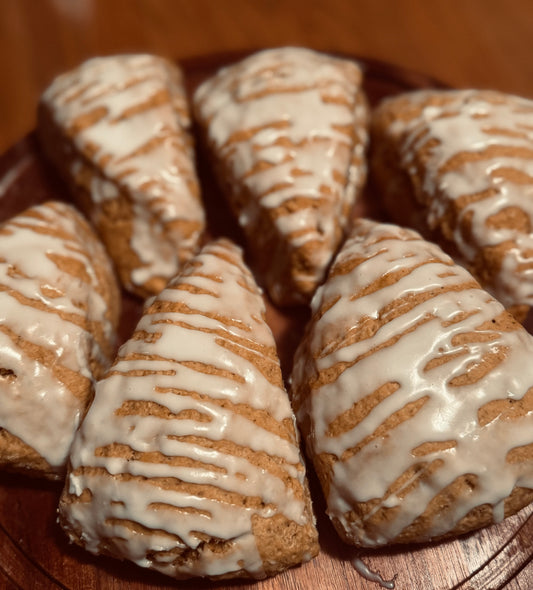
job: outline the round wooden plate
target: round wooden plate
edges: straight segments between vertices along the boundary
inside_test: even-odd
[[[379,589],[380,585],[362,577],[351,563],[358,557],[374,572],[379,572],[384,580],[394,580],[396,590],[493,590],[504,588],[533,589],[532,547],[533,527],[533,505],[500,524],[452,541],[422,546],[410,546],[374,551],[359,551],[342,543],[326,517],[324,502],[315,478],[309,474],[320,536],[321,554],[310,563],[261,582],[216,583],[200,580],[177,582],[131,564],[93,556],[69,543],[56,522],[56,507],[61,485],[0,473],[0,589],[21,588],[25,590],[58,589],[78,590],[85,589],[142,590],[180,587],[185,590],[216,588],[220,590],[345,590]],[[64,188],[43,161],[34,135],[30,134],[0,158],[0,221],[33,204],[51,198],[69,199]],[[417,88],[443,86],[432,78],[380,62],[356,58],[365,70],[365,86],[371,105],[388,95]],[[267,301],[268,318],[277,341],[285,375],[289,371],[293,352],[300,336],[307,316],[306,309],[277,310]],[[240,242],[241,236],[216,189],[200,152],[199,168],[211,235],[228,234]],[[243,57],[243,53],[210,56],[182,62],[190,92],[218,67]],[[126,340],[140,315],[141,302],[125,294],[121,337]],[[358,213],[376,217],[380,215],[369,188]]]

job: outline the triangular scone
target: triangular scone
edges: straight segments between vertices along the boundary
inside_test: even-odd
[[[296,356],[292,379],[295,410],[325,493],[329,515],[342,538],[350,543],[369,547],[395,543],[420,542],[459,534],[496,522],[533,500],[533,337],[461,267],[455,264],[439,247],[420,238],[414,231],[363,220],[357,225],[333,264],[328,279],[313,300],[313,317]]]
[[[94,401],[74,443],[66,486],[60,504],[60,522],[70,538],[90,551],[124,558],[177,578],[194,576],[225,577],[249,576],[261,578],[312,558],[319,549],[292,410],[283,384],[273,336],[264,319],[264,302],[251,274],[243,264],[240,249],[225,239],[207,245],[146,309],[131,339],[122,348],[107,376],[98,384]]]
[[[467,267],[481,283],[522,321],[533,301],[533,101],[493,91],[459,90],[423,90],[387,99],[375,110],[372,125],[372,172],[389,212],[398,224],[414,223],[417,229],[439,240],[445,249]]]
[[[355,63],[302,48],[288,47],[262,51],[220,71],[197,89],[194,98],[194,109],[203,131],[220,183],[245,234],[271,298],[279,305],[307,302],[320,282],[343,236],[349,214],[366,176],[367,108],[361,86],[363,73]]]
[[[129,290],[142,296],[158,293],[187,259],[196,251],[205,223],[195,168],[188,107],[180,69],[171,62],[156,56],[140,54],[103,57],[90,59],[75,69],[56,78],[42,95],[39,108],[38,131],[44,151],[67,182],[75,198],[99,232],[117,268],[122,283]]]
[[[64,476],[68,453],[76,430],[93,396],[93,383],[109,366],[113,357],[120,304],[118,284],[103,246],[82,216],[71,206],[58,202],[49,202],[30,208],[0,226],[0,467],[57,480]]]

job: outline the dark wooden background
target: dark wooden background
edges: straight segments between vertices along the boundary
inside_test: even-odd
[[[533,97],[533,2],[529,0],[0,0],[0,153],[33,126],[35,103],[39,94],[54,75],[92,55],[126,51],[145,50],[164,54],[177,59],[216,52],[286,44],[302,44],[325,50],[343,51],[386,61],[430,74],[452,85],[492,87]]]

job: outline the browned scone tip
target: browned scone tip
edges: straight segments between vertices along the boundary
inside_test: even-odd
[[[117,268],[120,280],[126,289],[142,297],[157,294],[196,251],[205,227],[205,218],[196,171],[190,118],[182,73],[177,65],[161,57],[145,54],[134,54],[92,58],[71,71],[58,76],[43,93],[38,109],[38,134],[45,154],[66,182],[75,201],[91,220],[105,244]]]
[[[435,540],[461,534],[501,520],[533,501],[533,337],[462,267],[454,263],[437,245],[424,240],[415,231],[360,219],[336,259],[326,281],[313,300],[313,315],[297,354],[291,379],[295,412],[327,501],[328,513],[341,537],[347,542],[366,547]]]
[[[126,559],[176,578],[203,576],[215,579],[237,577],[263,578],[311,559],[318,553],[317,536],[293,412],[283,384],[273,335],[264,319],[265,311],[262,295],[243,259],[241,250],[227,239],[220,239],[205,246],[147,307],[130,340],[124,344],[106,376],[98,383],[93,403],[73,445],[68,476],[59,506],[60,522],[70,539],[92,552]]]
[[[51,201],[30,208],[0,225],[0,341],[0,468],[55,479],[63,478],[72,439],[92,399],[94,383],[109,366],[115,351],[117,325],[120,312],[119,288],[110,262],[103,246],[86,221],[71,205]]]
[[[524,320],[533,300],[533,240],[532,233],[533,207],[530,193],[533,185],[533,101],[501,92],[482,90],[421,90],[386,98],[374,111],[371,126],[371,174],[388,212],[396,223],[411,225],[432,239],[437,240],[446,251],[467,267],[474,276],[520,320]]]
[[[362,71],[355,62],[302,48],[285,47],[258,52],[221,70],[198,88],[194,96],[194,109],[222,190],[244,232],[260,277],[274,303],[284,305],[307,303],[322,280],[332,257],[344,236],[351,211],[365,181],[368,110],[366,98],[362,88]]]

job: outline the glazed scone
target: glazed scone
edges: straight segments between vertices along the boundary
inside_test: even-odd
[[[394,221],[401,224],[411,224],[425,235],[439,241],[446,250],[473,273],[475,277],[521,321],[533,303],[533,101],[493,91],[461,90],[422,90],[386,99],[375,111],[372,122],[372,176]]]
[[[414,231],[361,219],[333,264],[327,280],[313,299],[313,316],[295,359],[292,383],[295,410],[326,497],[328,513],[341,537],[347,542],[367,548],[397,543],[423,542],[461,534],[504,519],[533,499],[533,337],[462,267],[454,263],[437,245],[425,241]]]
[[[190,119],[181,70],[173,63],[157,56],[140,54],[111,56],[90,59],[71,71],[57,77],[43,93],[38,110],[38,132],[44,152],[66,181],[75,200],[93,223],[105,244],[117,268],[120,280],[126,289],[143,297],[158,293],[196,250],[205,225],[205,217],[195,167]]]
[[[343,236],[353,204],[365,181],[368,110],[362,87],[362,72],[356,63],[303,48],[286,47],[262,51],[220,71],[196,90],[193,105],[219,182],[246,237],[260,276],[274,302],[281,305],[307,303],[320,282]]]
[[[93,403],[73,445],[70,470],[60,504],[60,522],[70,538],[91,552],[122,558],[177,578],[204,576],[215,578],[250,576],[258,579],[311,559],[318,552],[317,537],[292,410],[283,383],[273,335],[265,321],[264,302],[249,270],[243,264],[240,248],[224,239],[208,244],[146,309],[131,339],[123,347],[106,377],[98,383]]]
[[[109,366],[113,359],[120,302],[118,284],[103,246],[83,217],[70,205],[52,201],[33,207],[0,225],[0,468],[56,479],[64,477],[67,456],[76,430],[93,396],[94,382]]]

